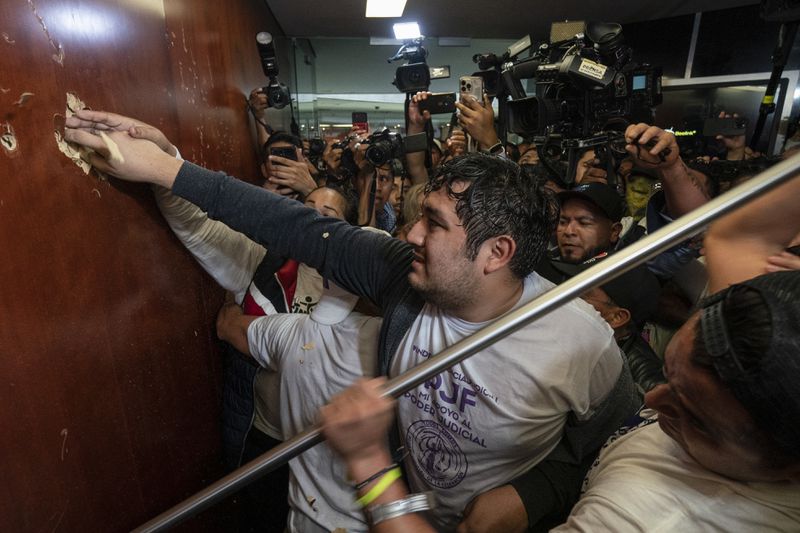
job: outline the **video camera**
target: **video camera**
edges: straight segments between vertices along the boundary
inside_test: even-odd
[[[399,91],[403,93],[411,94],[421,91],[426,91],[431,83],[430,70],[426,62],[427,53],[426,49],[422,46],[423,38],[421,37],[415,39],[406,41],[400,48],[395,55],[387,60],[389,63],[400,60],[407,60],[406,64],[401,66],[396,69],[395,78],[392,84],[396,86]]]
[[[277,109],[281,109],[291,103],[289,90],[286,85],[278,81],[277,76],[279,72],[272,35],[267,32],[259,32],[256,36],[256,41],[263,70],[269,81],[268,85],[261,89],[267,96],[268,106]]]
[[[653,107],[661,103],[661,68],[633,63],[633,50],[624,44],[621,25],[613,23],[589,23],[584,26],[584,31],[564,40],[543,44],[527,58],[517,59],[508,53],[500,59],[485,53],[472,58],[482,67],[490,67],[499,73],[498,98],[511,100],[505,101],[500,115],[502,135],[507,131],[533,139],[545,165],[553,169],[560,166],[547,161],[547,156],[554,158],[567,151],[569,161],[564,182],[569,182],[574,174],[581,151],[594,148],[601,159],[610,158],[602,164],[610,171],[609,182],[614,185],[619,162],[624,156],[624,140],[620,137],[629,123],[653,121]],[[528,96],[520,82],[531,78],[535,84],[535,94]]]
[[[525,135],[560,134],[568,138],[588,137],[621,121],[652,122],[652,108],[661,103],[661,68],[631,62],[633,50],[624,44],[621,25],[612,23],[588,23],[584,33],[567,40],[551,44],[543,44],[533,56],[510,67],[513,79],[517,80],[531,72],[536,84],[536,96],[515,97],[509,104],[509,131]]]
[[[402,159],[406,153],[419,152],[427,150],[427,136],[424,132],[417,134],[407,136],[404,138],[398,133],[392,132],[387,129],[373,133],[363,143],[369,145],[365,153],[366,160],[376,167],[380,167],[395,159]]]

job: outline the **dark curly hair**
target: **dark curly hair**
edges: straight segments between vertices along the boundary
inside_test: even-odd
[[[514,275],[521,279],[532,272],[541,259],[558,218],[558,205],[553,195],[534,180],[522,173],[519,165],[505,158],[479,153],[470,153],[455,158],[439,167],[427,184],[425,194],[445,187],[449,196],[456,200],[456,213],[465,230],[467,257],[472,260],[476,259],[480,246],[488,239],[502,235],[509,235],[516,242],[516,250],[509,266]],[[453,183],[466,182],[469,186],[461,192],[453,191]]]

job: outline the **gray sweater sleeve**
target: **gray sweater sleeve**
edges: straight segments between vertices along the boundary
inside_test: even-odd
[[[406,276],[412,260],[412,249],[408,244],[381,234],[365,231],[339,220],[321,216],[314,210],[297,202],[246,183],[221,173],[207,170],[185,161],[172,188],[173,194],[186,199],[207,212],[209,217],[222,222],[268,248],[271,253],[294,259],[318,270],[322,275],[355,294],[369,298],[381,307],[396,300],[399,293],[407,287]]]

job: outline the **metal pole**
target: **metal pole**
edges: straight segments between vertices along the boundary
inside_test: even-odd
[[[503,316],[481,330],[465,338],[403,374],[388,381],[385,386],[385,395],[396,398],[456,364],[587,291],[611,280],[659,253],[698,233],[712,221],[791,178],[800,166],[800,153],[786,161],[780,163],[734,189],[729,191],[656,232],[632,244],[512,312]],[[269,451],[136,529],[135,533],[163,531],[179,523],[276,468],[323,440],[319,426],[314,426]]]

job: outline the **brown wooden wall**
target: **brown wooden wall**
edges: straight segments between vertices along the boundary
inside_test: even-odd
[[[65,92],[74,92],[92,108],[114,110],[159,126],[189,160],[242,177],[256,176],[257,164],[244,104],[251,87],[264,84],[253,36],[259,30],[277,31],[262,0],[2,0],[0,8],[0,135],[12,128],[18,145],[15,151],[0,150],[0,500],[0,531],[128,531],[220,477],[220,363],[212,324],[223,294],[193,261],[162,220],[148,188],[87,176],[58,151],[54,137],[54,116],[65,113]],[[223,510],[211,511],[189,525],[191,530],[224,530]]]

